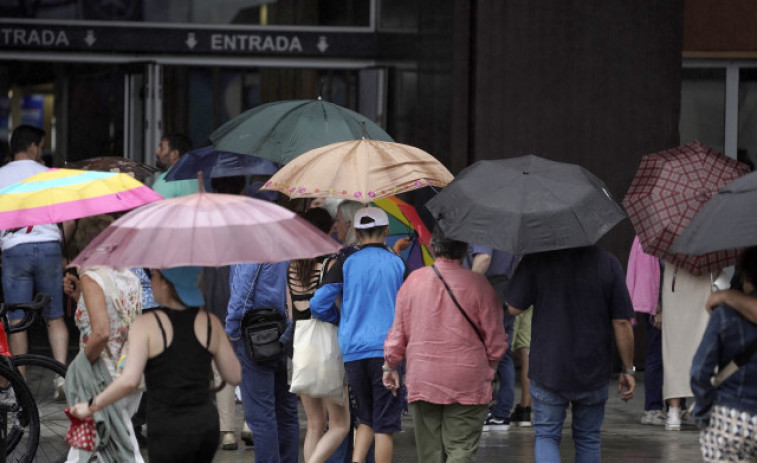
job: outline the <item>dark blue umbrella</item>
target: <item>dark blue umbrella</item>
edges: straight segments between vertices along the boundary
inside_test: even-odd
[[[166,181],[193,179],[197,177],[197,172],[202,171],[205,178],[213,178],[246,175],[271,175],[278,171],[280,166],[276,163],[253,156],[220,151],[216,151],[213,146],[207,146],[184,154],[169,172],[166,177]]]

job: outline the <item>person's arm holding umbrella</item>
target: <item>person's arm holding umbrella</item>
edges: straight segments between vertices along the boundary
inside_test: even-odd
[[[740,291],[733,289],[717,291],[711,293],[705,303],[706,310],[711,313],[717,307],[724,304],[732,307],[752,323],[757,323],[757,298],[752,297]]]

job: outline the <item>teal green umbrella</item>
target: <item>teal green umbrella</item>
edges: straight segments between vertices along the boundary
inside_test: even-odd
[[[320,98],[314,100],[292,100],[269,103],[257,107],[243,113],[229,121],[213,132],[210,138],[216,150],[252,155],[278,163],[285,164],[305,152],[333,143],[365,138],[382,141],[394,141],[391,137],[377,125],[360,114],[335,104],[324,101]]]

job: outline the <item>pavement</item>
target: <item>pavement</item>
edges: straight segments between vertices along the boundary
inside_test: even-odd
[[[665,431],[664,426],[640,425],[644,401],[643,374],[639,374],[636,397],[626,404],[614,392],[617,384],[615,379],[611,384],[611,394],[606,406],[605,421],[602,428],[602,459],[607,462],[629,463],[664,462],[697,462],[702,461],[699,445],[699,431],[694,427],[683,427],[681,431]],[[533,445],[533,428],[512,428],[508,431],[483,432],[477,462],[500,462],[504,460],[511,462],[534,462]],[[403,419],[403,431],[395,436],[395,449],[393,463],[417,462],[414,441],[412,417],[406,415]],[[246,446],[239,440],[239,449],[235,451],[217,451],[215,463],[254,462],[254,448]],[[568,415],[561,445],[561,454],[564,462],[574,461],[573,443],[570,434],[570,415]],[[305,415],[300,406],[300,451],[305,431]],[[237,417],[240,428],[242,420],[241,406],[237,406]],[[515,397],[520,398],[520,392],[516,391]]]

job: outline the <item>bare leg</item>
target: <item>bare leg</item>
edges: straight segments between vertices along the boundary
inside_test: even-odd
[[[317,443],[310,457],[305,459],[307,463],[321,463],[326,461],[342,443],[349,432],[350,418],[347,389],[345,388],[344,394],[345,401],[343,405],[338,405],[328,400],[323,401],[327,407],[329,419],[329,429],[321,438]]]
[[[359,424],[355,434],[355,443],[353,453],[353,462],[357,462],[361,463],[365,462],[367,454],[373,441],[374,435],[372,428],[363,424]]]
[[[522,391],[520,404],[524,407],[531,407],[530,380],[528,376],[529,366],[529,353],[530,349],[526,348],[522,348],[517,351],[517,355],[520,356],[521,370],[521,379]]]
[[[67,364],[69,332],[62,317],[48,321],[48,336],[54,358],[65,365]]]
[[[320,439],[324,436],[325,420],[325,411],[324,400],[319,398],[313,398],[302,394],[300,397],[307,417],[307,429],[304,441],[303,450],[304,461],[307,462],[311,461],[313,452]]]
[[[375,433],[375,439],[376,443],[375,448],[375,459],[376,463],[392,463],[393,447],[393,434],[379,433]]]
[[[680,408],[680,398],[670,398],[669,400],[668,398],[669,406],[671,407]]]

